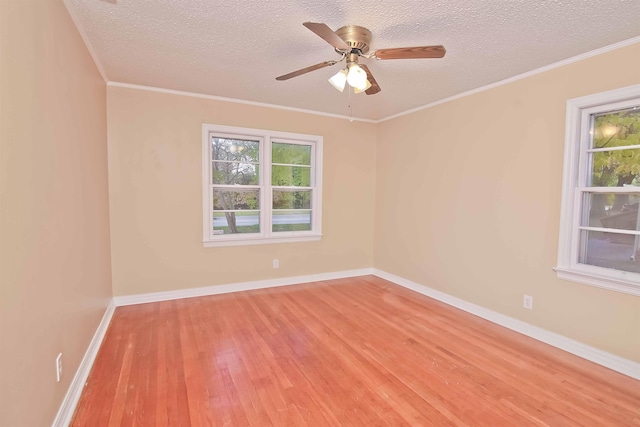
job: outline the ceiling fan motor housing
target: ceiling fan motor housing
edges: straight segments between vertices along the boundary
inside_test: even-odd
[[[352,48],[358,50],[365,55],[369,50],[371,43],[371,32],[367,28],[354,25],[349,25],[340,28],[334,32]]]

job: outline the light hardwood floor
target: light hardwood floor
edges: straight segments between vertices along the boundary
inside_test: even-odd
[[[131,306],[117,308],[74,417],[73,426],[500,426],[640,426],[640,382],[373,276],[366,276],[278,288]]]

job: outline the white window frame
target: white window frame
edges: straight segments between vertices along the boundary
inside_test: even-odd
[[[614,188],[588,187],[586,170],[588,166],[587,153],[590,135],[591,115],[637,106],[640,106],[640,84],[619,89],[573,99],[567,101],[562,201],[560,227],[558,262],[555,270],[559,278],[633,295],[640,296],[640,273],[636,273],[584,264],[578,262],[580,249],[579,244],[583,193],[601,190],[611,192]],[[638,192],[640,189],[615,187],[616,192]],[[626,230],[625,234],[638,234],[635,232]]]
[[[210,124],[203,124],[202,149],[203,240],[203,246],[208,247],[232,246],[310,241],[320,240],[322,236],[321,228],[322,224],[322,174],[323,136],[301,134],[258,129],[235,127]],[[213,233],[212,167],[211,148],[211,136],[219,136],[231,138],[258,140],[260,144],[260,183],[260,233],[246,233],[219,235]],[[289,231],[273,232],[271,220],[272,216],[272,191],[271,178],[272,153],[271,144],[275,142],[305,145],[311,146],[311,186],[302,189],[311,189],[311,230],[305,231]]]

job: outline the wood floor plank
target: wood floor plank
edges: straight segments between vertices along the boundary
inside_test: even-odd
[[[72,426],[512,426],[640,426],[640,382],[371,275],[286,287],[131,306],[117,308],[74,416]]]

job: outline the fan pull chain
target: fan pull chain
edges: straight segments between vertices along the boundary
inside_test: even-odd
[[[351,96],[352,90],[349,86],[348,91],[348,99],[349,117],[349,121],[352,122],[354,121],[352,111]]]

